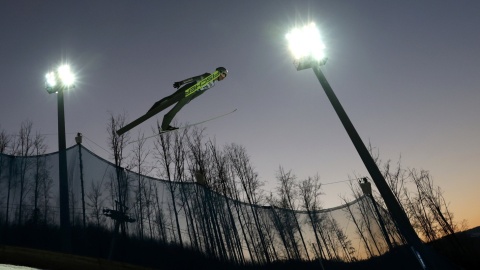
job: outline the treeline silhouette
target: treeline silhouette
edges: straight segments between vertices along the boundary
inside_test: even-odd
[[[134,142],[127,136],[117,136],[115,131],[124,124],[124,116],[112,116],[107,127],[113,163],[102,159],[78,143],[67,150],[71,223],[72,229],[72,252],[115,260],[128,260],[159,267],[159,257],[166,265],[173,260],[173,264],[190,266],[190,262],[214,264],[220,267],[277,267],[294,264],[324,268],[332,263],[337,267],[386,262],[397,265],[409,264],[413,255],[404,247],[405,243],[379,197],[364,196],[357,185],[351,184],[353,199],[345,199],[345,204],[331,209],[321,209],[321,184],[318,176],[300,180],[291,172],[280,167],[277,174],[278,186],[275,194],[264,195],[261,190],[262,183],[244,147],[233,143],[219,148],[214,141],[205,137],[201,129],[186,130],[155,136],[152,149],[145,146],[146,138],[141,134]],[[58,250],[60,245],[58,231],[58,157],[56,153],[46,155],[42,135],[31,135],[32,123],[24,122],[17,136],[10,137],[0,130],[0,225],[4,235],[2,243]],[[463,250],[461,243],[453,234],[460,229],[454,222],[439,189],[435,187],[428,172],[393,168],[386,162],[383,167],[388,182],[418,231],[426,240],[433,241],[450,234],[449,245],[454,249]],[[399,188],[408,180],[412,180],[418,192],[414,194]],[[132,155],[127,159],[127,147]]]
[[[117,242],[116,251],[113,260],[151,268],[158,269],[287,269],[322,269],[319,261],[291,260],[281,260],[265,264],[248,262],[240,264],[229,261],[222,261],[217,258],[210,257],[196,250],[173,243],[166,243],[156,240],[148,240],[130,236],[120,238]],[[58,227],[28,224],[21,226],[10,226],[7,235],[3,229],[2,244],[61,252],[61,233]],[[97,258],[107,258],[111,246],[112,232],[101,227],[89,226],[87,228],[79,227],[72,227],[72,238],[73,254]],[[324,269],[367,269],[386,269],[415,269],[416,262],[409,252],[399,247],[397,250],[389,252],[381,256],[374,257],[368,260],[355,262],[344,262],[340,260],[326,260],[322,262]]]
[[[264,264],[246,263],[241,265],[227,261],[221,261],[216,258],[210,258],[204,254],[190,248],[181,247],[174,243],[163,243],[159,241],[140,239],[133,237],[119,239],[114,261],[132,264],[155,269],[243,269],[247,270],[264,269],[275,269],[279,270],[286,269],[334,269],[338,270],[373,269],[418,269],[417,263],[406,247],[398,247],[380,256],[376,256],[368,259],[354,262],[345,262],[337,260],[323,260],[323,266],[317,261],[285,260]],[[60,252],[61,240],[61,234],[58,227],[48,227],[29,224],[22,226],[13,226],[8,229],[8,235],[3,229],[1,239],[3,245],[11,245]],[[112,232],[103,228],[91,226],[85,228],[73,227],[72,238],[74,248],[73,253],[79,255],[95,258],[107,258],[108,250],[111,246]],[[459,237],[466,248],[473,251],[468,257],[454,249],[444,249],[448,245],[449,239],[441,239],[431,244],[439,251],[464,269],[477,269],[480,264],[480,259],[476,255],[480,250],[480,240],[460,233]],[[35,266],[35,262],[29,262],[26,257],[22,262],[26,265]],[[47,269],[58,269],[52,261],[52,267]],[[476,232],[480,232],[480,227],[476,227]]]

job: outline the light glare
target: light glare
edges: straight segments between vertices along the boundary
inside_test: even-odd
[[[55,74],[54,72],[50,72],[46,74],[46,80],[47,86],[51,87],[51,88],[55,87],[55,86],[57,82],[56,81]]]
[[[75,80],[75,77],[73,73],[71,72],[70,67],[69,65],[63,65],[58,68],[58,75],[64,86],[68,87],[74,84]]]
[[[325,46],[321,40],[321,37],[319,31],[316,26],[313,22],[301,28],[296,28],[287,33],[286,37],[289,42],[289,48],[293,55],[295,59],[299,60],[306,57],[312,57],[318,61],[322,60],[325,56],[324,50]]]
[[[71,89],[75,87],[74,82],[75,84],[75,75],[72,73],[69,65],[64,64],[60,66],[54,71],[50,72],[45,75],[46,89],[48,93],[56,93],[60,91]]]

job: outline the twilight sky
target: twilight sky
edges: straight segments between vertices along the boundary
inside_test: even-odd
[[[126,112],[130,121],[145,113],[157,100],[174,92],[171,83],[224,66],[230,71],[227,78],[185,107],[175,118],[180,123],[193,123],[237,109],[236,113],[205,124],[207,135],[215,138],[219,145],[233,142],[245,146],[268,192],[273,190],[279,165],[294,172],[300,179],[319,174],[323,183],[330,183],[368,174],[312,70],[296,71],[286,45],[285,34],[291,27],[313,21],[320,27],[329,59],[323,71],[364,142],[375,147],[383,160],[400,161],[406,167],[429,170],[436,184],[442,188],[457,221],[466,219],[471,227],[480,225],[480,142],[480,1],[308,1],[256,0],[234,1],[146,1],[90,1],[0,1],[0,128],[10,133],[18,132],[21,122],[27,119],[32,120],[34,130],[46,135],[50,153],[57,151],[57,118],[56,97],[44,91],[44,74],[61,62],[69,62],[79,78],[76,89],[65,94],[67,146],[73,146],[76,132],[83,132],[85,146],[101,157],[108,158],[106,124],[110,111],[115,115]],[[324,208],[340,205],[339,195],[350,195],[349,186],[344,182],[324,186]],[[162,113],[131,131],[132,138],[142,130],[148,137],[156,120],[163,117]]]

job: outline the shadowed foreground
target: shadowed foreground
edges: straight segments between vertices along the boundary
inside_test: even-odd
[[[0,262],[4,264],[9,264],[26,266],[44,269],[49,269],[53,270],[58,269],[70,269],[74,270],[79,269],[90,269],[94,270],[99,269],[117,269],[121,270],[148,269],[148,268],[113,261],[109,261],[102,259],[79,256],[75,255],[58,253],[49,251],[9,246],[0,246]]]
[[[130,239],[125,247],[119,249],[114,262],[98,257],[93,246],[88,246],[88,252],[79,252],[84,254],[91,253],[87,256],[73,255],[44,250],[4,245],[0,246],[0,263],[28,266],[43,269],[144,269],[243,269],[249,270],[264,269],[280,270],[285,269],[322,269],[321,261],[277,261],[267,265],[240,265],[209,258],[204,255],[194,251],[170,245],[162,245],[152,242],[137,241]],[[399,249],[384,255],[360,261],[347,263],[338,261],[323,261],[323,268],[340,270],[369,269],[415,269],[416,263],[406,250]],[[480,239],[477,235],[480,228],[476,228],[466,232],[458,234],[458,237],[470,252],[469,256],[458,255],[454,253],[442,254],[461,267],[455,267],[451,269],[480,269],[480,260],[475,256],[480,250]],[[52,240],[41,243],[37,242],[38,248],[45,248],[56,241],[53,234],[46,233],[41,236],[36,234],[35,240],[46,239]],[[32,240],[33,233],[23,230],[22,237],[14,237],[18,240],[17,244],[22,244],[22,238]],[[431,243],[437,251],[448,245],[450,239],[443,239],[444,243]],[[96,236],[99,245],[105,245],[108,237]],[[76,244],[80,244],[77,237]]]

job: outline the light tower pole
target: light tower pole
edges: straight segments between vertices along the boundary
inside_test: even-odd
[[[398,227],[418,261],[419,265],[422,269],[442,269],[423,244],[413,228],[405,212],[391,190],[375,162],[356,130],[321,70],[320,67],[326,64],[327,59],[324,51],[325,46],[321,40],[319,32],[314,23],[312,23],[302,28],[296,28],[290,31],[286,36],[289,43],[289,47],[295,59],[294,64],[298,71],[310,68],[312,68],[314,72],[344,127],[362,160],[393,218]]]
[[[59,186],[60,208],[60,226],[62,234],[62,244],[65,252],[71,252],[71,244],[69,204],[67,162],[66,153],[65,125],[64,106],[64,92],[75,87],[74,83],[75,78],[68,65],[62,65],[55,70],[46,74],[46,89],[49,94],[57,93],[58,125],[58,137],[59,159]]]

